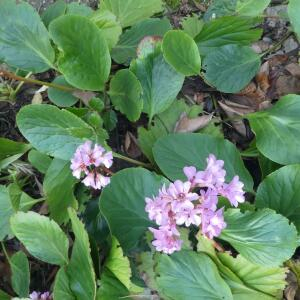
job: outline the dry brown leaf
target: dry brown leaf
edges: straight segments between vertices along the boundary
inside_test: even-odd
[[[42,93],[37,92],[39,93],[35,93],[32,99],[31,103],[34,104],[41,104],[43,102],[43,98],[41,94]]]
[[[269,66],[269,62],[267,61],[261,65],[260,70],[256,76],[255,78],[258,86],[261,90],[262,92],[266,93],[270,86],[269,77],[270,70]]]
[[[275,98],[279,98],[282,96],[289,94],[296,94],[300,93],[300,80],[297,78],[290,75],[283,75],[278,77],[275,84],[275,92],[274,96]]]
[[[300,78],[300,65],[296,63],[291,63],[289,64],[284,68],[292,75],[292,76]]]
[[[131,132],[127,131],[125,135],[124,148],[126,152],[130,157],[135,158],[139,157],[141,154],[140,147],[139,149],[138,143],[136,138]]]
[[[96,93],[89,91],[76,91],[71,94],[78,98],[82,100],[84,103],[84,104],[88,106],[89,102],[92,98],[96,97]]]
[[[205,127],[209,124],[211,120],[213,115],[212,114],[208,115],[205,115],[190,119],[185,112],[183,113],[182,113],[178,121],[175,126],[174,132],[186,132],[184,133],[190,132],[194,132]]]

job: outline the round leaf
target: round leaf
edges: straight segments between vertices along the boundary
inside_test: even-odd
[[[58,106],[63,107],[69,107],[75,104],[78,100],[75,96],[72,95],[72,93],[64,91],[50,87],[48,90],[48,96],[51,101],[52,102]],[[71,87],[64,78],[63,76],[58,76],[58,77],[54,79],[53,83],[69,87]]]
[[[111,182],[103,191],[100,198],[100,207],[101,211],[107,220],[112,233],[118,240],[124,251],[127,252],[136,246],[148,227],[154,224],[149,220],[148,215],[145,211],[145,197],[151,197],[156,194],[165,181],[164,179],[142,168],[131,168],[120,171],[111,178]]]
[[[300,0],[289,0],[288,9],[288,15],[293,28],[298,37],[299,40],[300,38],[300,21],[299,17],[300,9]]]
[[[212,85],[216,87],[219,91],[227,93],[234,93],[240,91],[248,84],[258,71],[260,66],[260,56],[253,51],[250,47],[234,45],[226,45],[215,50],[210,53],[208,53],[203,62],[203,66],[205,70],[205,79]]]
[[[46,217],[34,212],[22,213],[24,212],[19,212],[11,217],[11,227],[14,234],[24,245],[30,254],[34,256],[38,259],[51,264],[63,265],[68,263],[68,251],[69,243],[67,237],[61,229],[58,224]]]
[[[183,74],[186,76],[196,75],[200,73],[201,61],[199,51],[197,46],[193,39],[187,34],[180,30],[173,30],[166,33],[164,37],[162,45],[164,57],[169,64],[175,68],[178,72]]]
[[[232,300],[233,298],[229,287],[221,277],[216,266],[210,258],[205,253],[198,253],[185,250],[172,254],[172,256],[162,255],[159,259],[156,271],[158,272],[157,282],[161,296],[169,297],[167,299],[185,300],[188,299],[215,299]]]
[[[128,119],[133,122],[137,121],[141,115],[143,104],[141,97],[142,88],[138,80],[134,74],[128,69],[124,69],[117,72],[110,82],[110,89],[109,94],[112,102],[114,106],[124,114],[125,114]]]
[[[299,118],[300,112],[300,95],[288,95],[281,98],[271,109],[251,114],[247,116],[250,122],[251,127],[256,135],[256,146],[261,153],[268,158],[273,161],[283,165],[287,164],[300,163],[300,138],[299,140],[300,132],[300,122]]]
[[[98,91],[103,89],[104,85],[108,78],[110,72],[111,62],[108,46],[105,39],[96,25],[91,21],[85,17],[73,15],[66,15],[58,18],[50,23],[49,30],[51,36],[53,40],[63,52],[58,61],[58,65],[66,80],[72,85],[81,89]]]
[[[55,54],[50,42],[49,35],[37,12],[36,12],[32,6],[25,2],[17,4],[15,0],[0,0],[0,60],[4,61],[9,65],[20,69],[37,73],[48,70],[52,65],[55,58]]]
[[[206,168],[206,159],[211,152],[213,154],[219,159],[225,160],[226,181],[230,181],[235,175],[239,176],[241,181],[245,184],[245,189],[251,191],[253,187],[253,181],[249,173],[245,167],[238,151],[233,144],[226,140],[208,135],[194,133],[186,134],[171,134],[165,137],[160,138],[155,144],[153,150],[154,158],[159,167],[167,177],[173,180],[179,179],[186,180],[183,170],[184,166],[195,166],[197,169],[202,170]]]
[[[297,247],[297,232],[295,226],[289,223],[288,219],[281,215],[277,214],[273,211],[269,209],[266,209],[254,212],[249,212],[242,213],[237,209],[229,209],[224,214],[227,227],[221,232],[220,239],[227,241],[246,259],[253,263],[268,266],[279,266],[293,255]]]
[[[61,159],[68,160],[72,157],[77,147],[87,139],[93,140],[95,137],[92,128],[79,118],[70,112],[65,110],[61,110],[52,105],[40,104],[42,105],[35,104],[37,105],[27,105],[20,110],[17,116],[17,124],[21,132],[28,141],[39,151]]]
[[[300,165],[289,165],[278,170],[266,177],[266,178],[259,186],[257,192],[256,199],[255,203],[257,207],[262,208],[270,208],[281,214],[285,216],[296,225],[297,228],[300,229],[300,188],[299,184],[300,180]]]
[[[258,16],[263,13],[264,9],[266,9],[270,3],[272,1],[270,0],[238,0],[237,4],[236,11],[239,15],[249,16],[253,17]]]

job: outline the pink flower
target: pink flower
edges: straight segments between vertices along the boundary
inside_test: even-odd
[[[207,191],[201,190],[200,189],[200,194],[202,198],[201,205],[202,208],[208,209],[214,211],[217,209],[218,198],[218,194],[215,190],[209,189],[205,190]]]
[[[222,230],[226,227],[226,223],[224,221],[223,213],[224,209],[222,207],[220,210],[214,211],[204,209],[202,213],[202,233],[208,237],[209,239],[213,239],[215,237],[219,236]]]
[[[34,293],[33,291],[30,295],[30,299],[35,300],[52,300],[52,295],[48,292],[42,293],[42,294],[39,292],[34,291]]]
[[[225,178],[226,172],[223,168],[224,164],[224,160],[217,160],[215,156],[211,153],[207,159],[207,166],[205,170],[197,172],[195,181],[199,186],[204,187],[208,187],[213,189],[217,189],[221,186],[222,186],[225,181]]]
[[[80,179],[83,173],[87,176],[81,181],[87,186],[93,187],[95,189],[100,189],[104,187],[110,183],[110,178],[103,175],[103,167],[108,168],[112,166],[113,160],[113,156],[111,151],[107,152],[105,150],[102,146],[95,144],[92,149],[92,141],[88,141],[81,145],[77,148],[71,161],[71,167],[73,176]]]
[[[82,181],[88,188],[89,186],[95,189],[100,189],[103,187],[104,187],[110,183],[110,178],[102,175],[100,173],[94,172],[93,171],[89,173],[88,174]]]
[[[167,254],[171,254],[176,251],[179,251],[181,248],[182,242],[179,238],[180,234],[174,226],[173,228],[168,226],[162,226],[158,228],[160,229],[149,228],[149,230],[153,233],[154,237],[154,241],[152,243],[155,247],[157,251],[161,251]]]
[[[244,184],[240,181],[238,176],[235,176],[229,184],[224,183],[223,187],[220,192],[221,195],[227,198],[234,207],[237,207],[239,203],[243,203],[245,200],[243,188]]]
[[[194,225],[199,226],[201,223],[201,209],[197,207],[195,208],[182,210],[178,212],[175,214],[176,224],[178,225],[182,225],[184,224],[188,227],[193,224]]]

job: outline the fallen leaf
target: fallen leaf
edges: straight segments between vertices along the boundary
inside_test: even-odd
[[[258,73],[255,78],[257,84],[261,91],[265,93],[267,92],[270,86],[269,78],[269,74],[270,70],[269,67],[269,63],[267,60],[266,62],[262,64]]]
[[[141,151],[138,145],[138,143],[136,138],[131,132],[127,131],[125,135],[124,148],[126,152],[130,157],[135,158],[139,157],[141,155]]]
[[[42,93],[36,92],[33,97],[31,103],[34,104],[41,104],[43,102],[43,98],[41,94]]]
[[[289,64],[284,68],[292,75],[292,76],[300,78],[300,65],[296,63],[291,63]]]
[[[213,116],[212,114],[208,115],[204,115],[194,118],[191,119],[186,116],[188,115],[184,112],[185,113],[182,113],[178,121],[175,126],[174,132],[194,132],[207,126],[210,122]]]
[[[91,99],[96,97],[96,93],[89,91],[75,91],[71,94],[74,96],[82,100],[87,107],[89,103],[89,102]]]

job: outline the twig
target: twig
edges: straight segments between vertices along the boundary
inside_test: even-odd
[[[115,157],[123,160],[134,164],[140,166],[147,168],[152,168],[152,165],[148,163],[146,163],[139,161],[133,159],[122,155],[117,153],[113,152],[113,156]]]
[[[22,77],[4,70],[0,70],[0,76],[3,77],[8,77],[8,78],[16,80],[25,82],[39,85],[43,86],[43,85],[68,92],[72,92],[77,91],[77,89],[61,85],[53,83],[46,82],[30,78]]]

